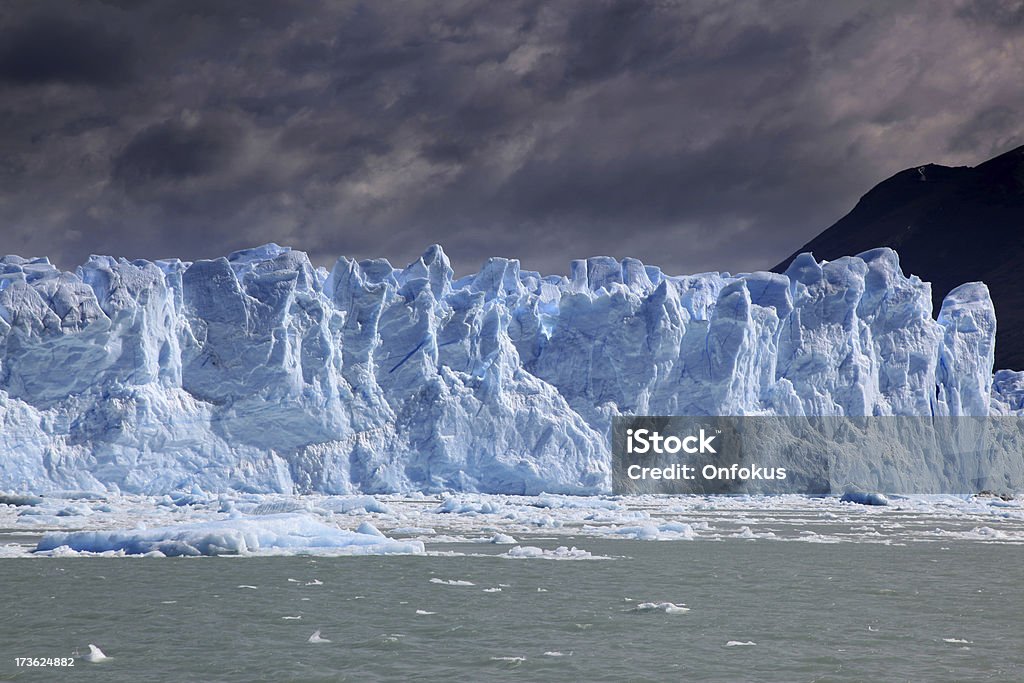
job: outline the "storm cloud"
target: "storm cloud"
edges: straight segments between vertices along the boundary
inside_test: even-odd
[[[768,269],[848,211],[873,184],[904,168],[927,163],[971,165],[1023,143],[1015,113],[1024,110],[1024,6],[1020,1],[906,2],[616,2],[592,0],[482,2],[177,2],[4,3],[0,22],[0,252],[47,256],[70,268],[94,252],[144,258],[207,258],[272,240],[304,250],[325,266],[342,254],[408,263],[432,243],[442,243],[460,273],[470,272],[492,254],[520,258],[526,268],[564,273],[571,258],[602,254],[637,257],[673,272]]]

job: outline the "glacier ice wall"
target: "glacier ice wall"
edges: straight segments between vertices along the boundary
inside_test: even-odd
[[[992,373],[995,317],[986,285],[971,282],[952,291],[933,320],[929,284],[902,273],[896,253],[884,248],[822,264],[802,254],[784,275],[710,273],[675,278],[633,259],[592,258],[573,262],[570,276],[542,276],[509,259],[492,258],[474,275],[458,279],[437,245],[403,270],[384,261],[339,259],[330,272],[313,267],[304,253],[272,244],[207,261],[131,261],[96,255],[73,272],[61,272],[45,259],[0,258],[0,490],[107,489],[145,493],[185,489],[336,493],[450,489],[513,493],[607,491],[610,484],[608,438],[611,418],[619,414],[954,415],[1012,414],[1022,411],[1024,373]]]

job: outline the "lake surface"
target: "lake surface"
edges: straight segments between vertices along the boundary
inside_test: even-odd
[[[1020,545],[951,538],[937,542],[875,543],[789,543],[738,538],[664,542],[563,535],[546,537],[540,532],[528,540],[533,547],[578,546],[601,558],[570,561],[510,558],[506,547],[461,543],[433,543],[428,555],[352,557],[53,558],[0,560],[4,613],[0,628],[0,680],[35,681],[299,681],[476,680],[911,681],[1024,680],[1024,564]],[[78,653],[71,669],[18,669],[14,657],[66,657]],[[90,664],[83,657],[92,642],[111,658]],[[637,609],[644,602],[684,605],[688,610]],[[317,629],[328,642],[307,642]]]

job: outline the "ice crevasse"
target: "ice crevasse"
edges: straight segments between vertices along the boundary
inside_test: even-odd
[[[591,258],[572,262],[570,276],[545,276],[521,269],[518,260],[491,258],[478,273],[457,279],[442,249],[435,245],[403,270],[385,261],[339,259],[330,271],[312,266],[306,253],[270,244],[213,260],[127,260],[95,255],[73,272],[62,272],[43,258],[0,257],[0,490],[102,489],[151,494],[184,489],[330,493],[461,490],[503,493],[597,493],[610,488],[609,429],[616,415],[1015,415],[1024,411],[1024,372],[992,371],[996,318],[986,285],[972,282],[952,290],[933,319],[929,284],[902,272],[896,252],[883,248],[821,264],[805,253],[784,273],[670,275],[634,259]]]

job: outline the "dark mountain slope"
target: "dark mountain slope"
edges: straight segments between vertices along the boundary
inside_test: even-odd
[[[982,280],[989,286],[995,305],[998,323],[995,367],[1024,369],[1024,147],[1020,147],[972,168],[929,165],[905,170],[884,181],[864,195],[852,211],[773,269],[782,273],[796,255],[809,250],[817,258],[831,260],[886,245],[898,251],[903,270],[932,283],[932,295],[936,314],[946,293],[964,282]]]

